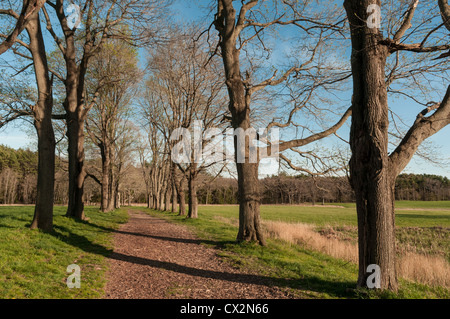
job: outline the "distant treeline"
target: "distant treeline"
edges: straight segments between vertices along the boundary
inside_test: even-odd
[[[261,181],[262,204],[293,204],[325,202],[330,203],[338,203],[351,202],[355,201],[354,193],[350,185],[347,177],[312,177],[304,175],[290,176],[282,174],[265,178]],[[425,201],[446,200],[450,200],[450,180],[446,177],[436,175],[422,174],[402,174],[397,178],[395,195],[397,200],[420,200]],[[200,203],[205,204],[236,204],[238,195],[237,188],[237,183],[234,179],[218,178],[215,183],[199,188],[198,194]]]
[[[9,204],[20,202],[21,203],[33,203],[36,195],[37,169],[38,157],[36,152],[21,149],[17,150],[0,145],[0,203]]]
[[[291,176],[286,174],[268,177],[261,180],[262,204],[289,204],[312,203],[334,203],[353,202],[355,198],[347,177],[312,177],[304,175]],[[30,150],[15,149],[0,145],[0,204],[31,204],[35,203],[37,172],[37,153]],[[450,180],[446,177],[436,175],[420,174],[401,174],[396,180],[396,200],[450,200]],[[214,179],[203,175],[199,180],[198,191],[198,199],[200,204],[238,204],[238,187],[236,179],[219,177]],[[122,200],[124,204],[131,202],[146,202],[145,187],[142,183],[139,168],[132,167],[128,168],[129,176],[121,186]],[[67,182],[67,173],[61,160],[57,158],[55,193],[55,204],[67,204],[66,188]],[[92,181],[88,181],[85,188],[85,203],[99,202],[100,196],[100,187]]]

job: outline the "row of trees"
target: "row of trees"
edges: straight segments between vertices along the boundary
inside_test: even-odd
[[[261,179],[261,186],[262,190],[261,199],[262,204],[295,204],[310,203],[314,204],[355,202],[355,196],[347,177],[313,177],[301,174],[296,176],[292,176],[285,174],[280,174]],[[29,150],[15,149],[0,145],[0,204],[34,204],[36,199],[37,159],[37,153]],[[450,182],[448,178],[436,175],[420,174],[400,174],[396,181],[395,192],[396,200],[421,200],[425,201],[444,200],[450,200]],[[112,207],[138,203],[147,203],[149,207],[165,210],[172,210],[172,200],[169,186],[169,196],[155,202],[158,198],[152,195],[149,202],[146,183],[139,181],[146,172],[145,168],[127,163],[122,177],[123,181],[117,184],[117,191],[112,201]],[[196,182],[198,204],[238,204],[238,184],[235,178],[216,177],[212,182],[213,176],[202,174],[198,174]],[[66,190],[68,181],[67,176],[67,167],[64,167],[64,160],[57,157],[57,167],[55,176],[55,204],[68,204],[68,198]],[[102,184],[92,179],[85,184],[85,203],[102,203],[105,199],[103,195]],[[103,167],[101,161],[87,160],[88,166],[92,172],[101,174]],[[185,200],[189,201],[188,194],[184,194]]]
[[[16,26],[12,32],[1,34],[4,39],[0,53],[4,53],[9,47],[16,56],[16,62],[23,60],[28,61],[23,68],[15,64],[13,68],[20,68],[16,75],[24,72],[33,65],[37,91],[25,85],[17,88],[17,83],[12,84],[8,81],[2,84],[4,114],[2,116],[1,125],[23,116],[31,117],[37,134],[38,142],[38,171],[35,215],[31,227],[48,231],[52,230],[55,165],[55,136],[52,119],[60,119],[64,121],[64,133],[67,137],[68,183],[68,206],[66,216],[84,220],[83,196],[85,179],[89,175],[85,166],[85,126],[89,112],[94,106],[101,107],[101,99],[112,98],[103,89],[120,83],[122,79],[110,78],[106,70],[96,78],[92,76],[93,81],[88,84],[88,78],[95,73],[92,66],[96,56],[104,54],[105,44],[111,40],[137,45],[151,42],[165,34],[158,29],[162,26],[161,14],[165,12],[167,3],[149,0],[141,1],[130,0],[97,2],[93,0],[80,1],[75,7],[76,12],[67,16],[66,11],[72,2],[64,0],[49,1],[41,0],[24,0],[19,15],[19,1],[11,1],[1,9],[0,13],[9,24]],[[52,41],[54,51],[48,55],[45,39]],[[46,27],[46,33],[42,27],[43,22]],[[99,68],[106,67],[97,62]]]
[[[2,9],[0,13],[14,22],[15,28],[3,36],[2,50],[10,48],[18,57],[32,62],[17,69],[16,76],[33,66],[38,91],[2,84],[4,113],[2,124],[21,116],[31,116],[38,136],[38,169],[35,217],[32,226],[46,230],[52,229],[52,209],[54,193],[55,139],[52,119],[63,119],[67,144],[68,174],[68,216],[83,219],[83,199],[85,178],[90,176],[102,186],[102,210],[109,210],[118,193],[117,188],[130,139],[124,138],[119,148],[119,139],[134,128],[121,117],[117,106],[127,105],[128,95],[138,74],[130,45],[155,44],[156,38],[163,41],[151,47],[145,88],[138,101],[139,123],[145,133],[138,149],[148,206],[175,210],[178,201],[180,214],[185,214],[186,183],[188,195],[188,217],[197,218],[198,186],[200,173],[207,170],[212,179],[225,170],[234,171],[237,176],[239,219],[238,241],[255,241],[265,245],[260,219],[262,192],[259,170],[265,154],[276,155],[288,168],[315,176],[335,172],[349,164],[350,183],[357,203],[359,246],[359,286],[366,286],[368,264],[377,264],[381,269],[381,288],[396,290],[394,205],[396,180],[424,140],[437,132],[450,122],[450,88],[448,84],[448,32],[450,28],[450,7],[446,0],[405,1],[345,0],[340,7],[334,2],[251,0],[244,1],[218,0],[211,5],[208,25],[200,27],[182,25],[181,31],[164,26],[166,2],[125,0],[99,2],[92,0],[81,1],[78,12],[83,28],[75,29],[64,11],[69,1],[23,0],[21,14],[11,9]],[[215,143],[224,143],[205,135],[218,135],[227,127],[246,132],[257,125],[269,129],[279,128],[282,136],[278,141],[267,139],[264,134],[245,136],[242,142],[234,135],[234,166],[227,161],[202,161],[196,157]],[[390,98],[400,96],[425,109],[417,115],[412,126],[405,123],[389,106]],[[326,149],[317,142],[332,135],[344,140],[338,132],[350,116],[350,161],[340,147],[334,150]],[[102,162],[101,180],[91,172],[85,160],[85,131],[100,151]],[[46,24],[46,36],[53,40],[55,51],[47,56],[41,22]],[[192,152],[183,152],[186,161],[175,161],[173,154],[190,147]],[[114,54],[114,49],[123,45],[119,52],[128,51],[125,55]],[[95,106],[97,112],[91,123],[88,119]],[[192,135],[186,136],[180,128],[191,129]],[[195,144],[195,135],[208,142]],[[254,148],[265,150],[254,158]],[[28,37],[20,37],[20,31],[26,31]]]

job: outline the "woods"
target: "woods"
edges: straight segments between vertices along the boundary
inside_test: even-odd
[[[7,130],[15,123],[31,123],[35,134],[35,151],[0,147],[0,203],[5,204],[35,204],[35,209],[30,228],[49,232],[53,231],[53,208],[55,204],[67,205],[66,216],[81,221],[86,220],[84,204],[98,204],[102,213],[112,212],[124,204],[146,203],[148,208],[174,212],[191,219],[198,219],[198,204],[239,204],[239,226],[235,240],[266,245],[259,207],[266,204],[322,204],[355,202],[358,222],[358,287],[367,287],[369,265],[378,265],[381,270],[381,289],[398,291],[396,251],[395,200],[450,200],[450,183],[447,177],[424,173],[403,173],[413,159],[419,158],[448,167],[447,159],[440,158],[429,140],[450,123],[449,51],[450,6],[446,0],[403,1],[355,0],[314,2],[285,0],[211,1],[207,6],[206,18],[188,22],[168,19],[176,5],[174,1],[134,0],[106,1],[40,1],[22,0],[0,4],[0,69],[0,128]],[[66,12],[71,4],[76,11]]]

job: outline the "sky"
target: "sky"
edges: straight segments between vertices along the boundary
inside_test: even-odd
[[[406,168],[403,173],[429,174],[441,175],[450,178],[450,127],[449,125],[427,140],[427,145],[431,145],[430,153],[439,159],[442,164],[438,165],[422,159],[416,154]],[[0,144],[6,145],[15,148],[35,148],[35,137],[29,124],[19,122],[14,125],[10,125],[0,129]],[[204,5],[209,1],[191,0],[193,1],[176,0],[173,7],[172,17],[179,22],[188,22],[204,20],[207,14],[205,10]],[[391,102],[391,106],[395,108],[397,114],[408,124],[412,124],[416,116],[422,109],[421,107],[402,100],[396,100]],[[263,164],[260,171],[270,174],[276,173],[278,164]],[[342,137],[348,140],[348,124],[338,132]],[[215,37],[215,31],[212,27],[211,34]],[[7,52],[2,58],[9,58]],[[272,59],[277,59],[277,55],[273,55]],[[326,143],[333,143],[328,141]],[[203,6],[203,8],[198,7]]]

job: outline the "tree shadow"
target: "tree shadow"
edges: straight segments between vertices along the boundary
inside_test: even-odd
[[[222,280],[230,282],[250,284],[271,287],[275,287],[297,289],[329,294],[336,297],[346,297],[348,298],[355,297],[353,290],[355,283],[350,281],[338,282],[327,281],[315,276],[306,276],[302,279],[292,278],[277,278],[260,275],[236,273],[221,271],[200,269],[182,265],[176,263],[151,259],[128,255],[121,253],[114,252],[108,257],[115,260],[157,268],[197,277],[218,280]]]
[[[235,244],[237,241],[227,240],[220,241],[201,239],[197,239],[177,237],[158,236],[156,235],[147,234],[131,232],[118,230],[113,230],[114,233],[122,234],[126,235],[137,236],[159,240],[179,243],[192,244],[200,245],[202,244],[206,245],[210,245],[216,248],[221,248],[228,244]]]
[[[300,290],[314,291],[320,293],[325,293],[337,298],[350,298],[355,297],[353,290],[355,283],[351,281],[346,281],[336,282],[325,280],[315,276],[305,276],[301,279],[297,278],[278,278],[261,275],[236,273],[221,271],[200,269],[182,265],[172,262],[150,259],[116,252],[101,245],[94,243],[84,236],[74,233],[66,227],[55,225],[53,233],[58,239],[72,246],[77,247],[86,252],[100,255],[114,260],[162,269],[201,278],[205,278],[240,283],[253,284],[271,287],[289,288]],[[178,242],[190,244],[207,244],[219,247],[229,243],[237,243],[234,241],[218,241],[194,239],[176,238],[143,234],[130,232],[126,232],[97,225],[88,224],[101,229],[134,236],[144,236],[160,240],[171,242]]]
[[[109,257],[113,251],[112,249],[109,249],[101,245],[94,243],[84,236],[76,234],[66,227],[57,225],[54,225],[52,235],[56,237],[63,242],[69,245],[79,248],[85,252],[90,253],[97,254],[105,257]]]

